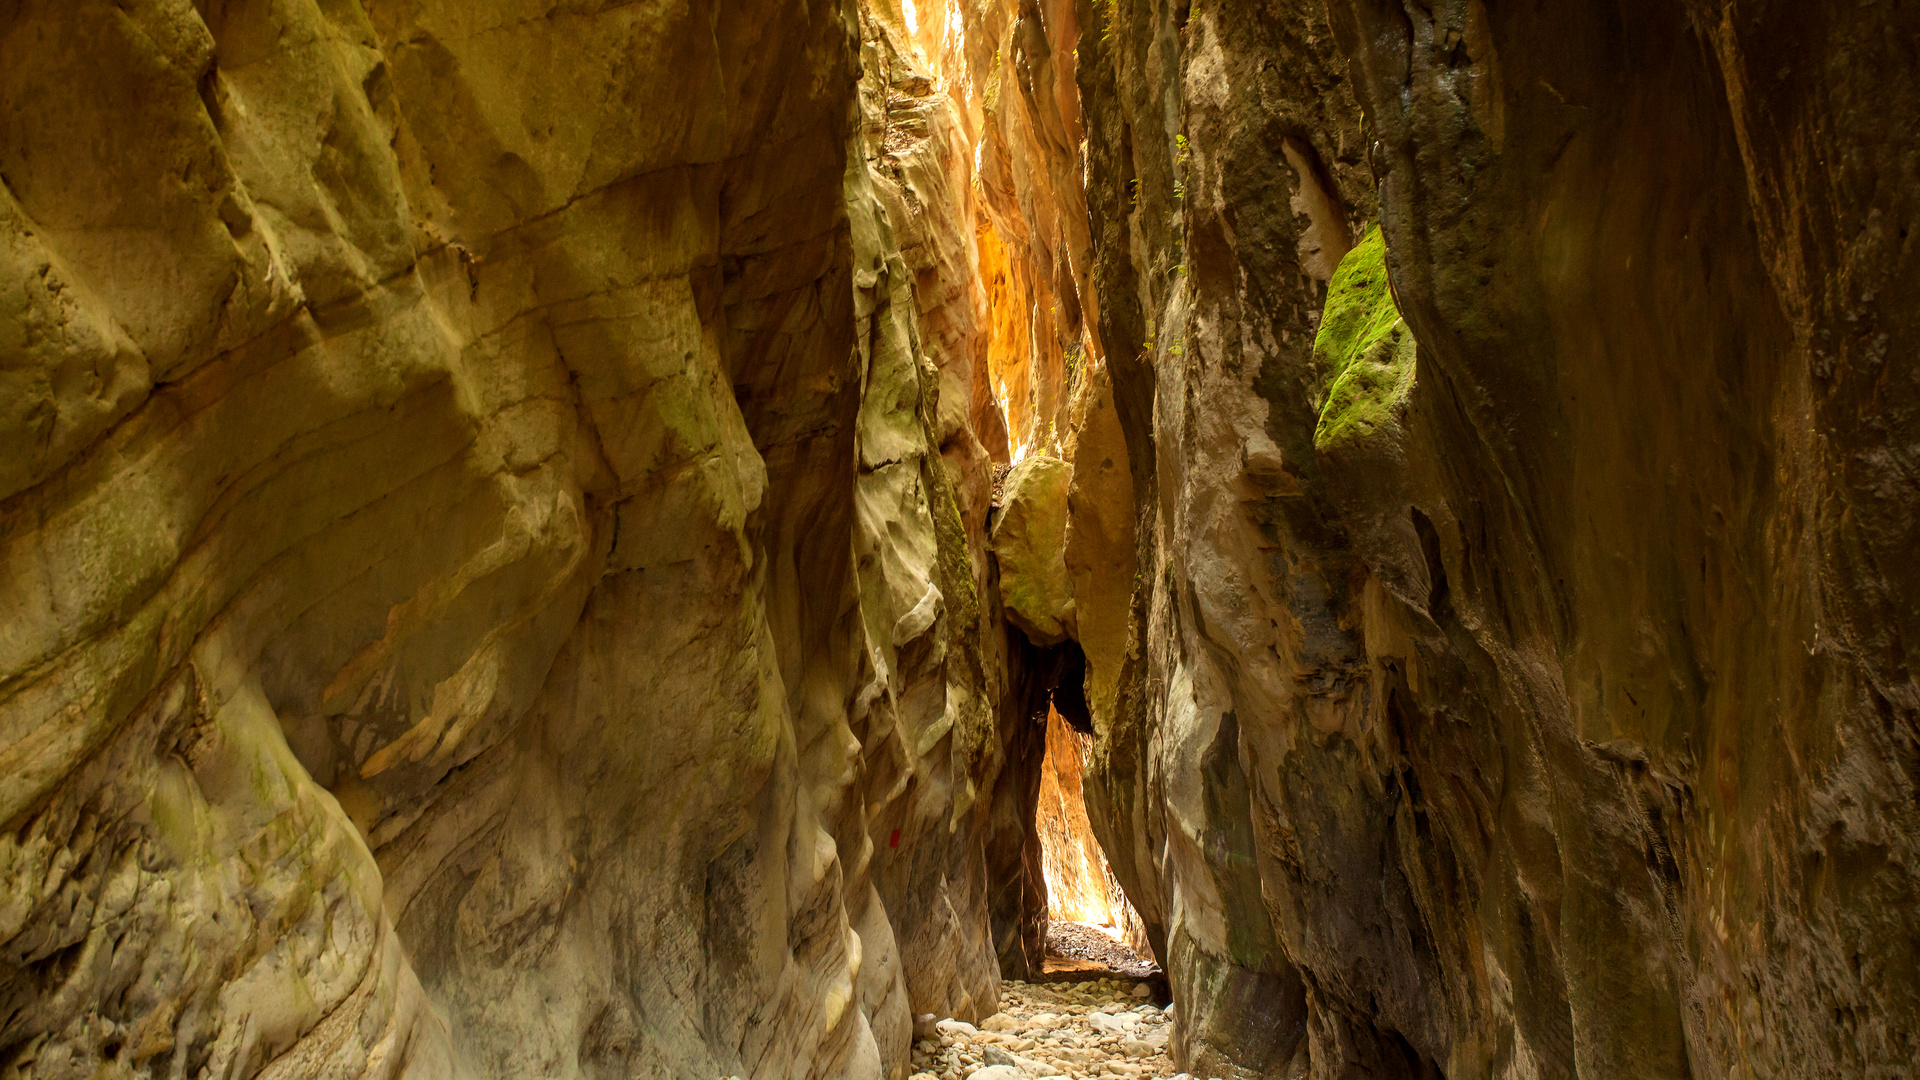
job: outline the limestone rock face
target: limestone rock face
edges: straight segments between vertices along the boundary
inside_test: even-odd
[[[999,624],[984,596],[985,455],[966,415],[945,420],[941,391],[978,392],[970,355],[937,364],[917,322],[950,302],[915,293],[915,274],[954,248],[906,261],[885,173],[868,160],[861,57],[891,49],[888,26],[850,4],[698,6],[147,1],[8,5],[0,20],[0,555],[0,1001],[0,1050],[11,1076],[903,1076],[914,1012],[985,1014],[996,996],[981,839],[1001,758]],[[939,144],[911,162],[944,177],[953,157]]]
[[[1327,380],[1314,361],[1313,342],[1332,272],[1374,211],[1357,104],[1343,82],[1344,64],[1318,4],[1287,4],[1272,12],[1213,5],[1186,12],[1120,5],[1097,47],[1082,41],[1080,82],[1092,161],[1087,196],[1101,253],[1102,331],[1140,519],[1130,647],[1114,692],[1114,716],[1088,761],[1088,800],[1094,823],[1170,977],[1177,1007],[1174,1060],[1199,1075],[1298,1075],[1324,1066],[1307,1055],[1311,985],[1278,918],[1272,820],[1260,801],[1285,742],[1312,728],[1310,687],[1344,682],[1348,630],[1327,604],[1351,563],[1323,570],[1320,546],[1335,537],[1312,440]],[[1145,344],[1129,358],[1118,342]]]
[[[1124,928],[1138,919],[1128,919],[1128,904],[1107,867],[1105,856],[1092,832],[1082,797],[1083,757],[1088,736],[1076,732],[1055,712],[1047,720],[1045,757],[1039,791],[1036,830],[1040,838],[1047,882],[1048,919]]]
[[[1072,483],[1067,495],[1068,509],[1064,559],[1073,597],[1075,638],[1086,657],[1087,671],[1084,686],[1093,728],[1097,730],[1111,723],[1123,672],[1131,656],[1132,604],[1139,589],[1137,553],[1135,486],[1129,462],[1126,437],[1115,402],[1110,365],[1103,363],[1089,369],[1077,388],[1071,427]]]
[[[1204,1075],[1473,1077],[1901,1076],[1920,1042],[1916,972],[1920,756],[1911,646],[1920,599],[1902,551],[1920,525],[1907,476],[1916,438],[1912,241],[1920,178],[1911,150],[1920,109],[1910,49],[1920,15],[1892,8],[1751,10],[1737,6],[1334,3],[1107,7],[1111,30],[1079,51],[1101,323],[1141,507],[1143,583],[1133,634],[1144,661],[1127,670],[1087,771],[1093,822],[1167,962],[1176,1000],[1175,1061]],[[1151,342],[1145,365],[1126,362],[1119,341]]]
[[[1074,0],[992,1],[939,8],[924,3],[916,39],[957,108],[973,161],[972,250],[979,295],[980,357],[996,414],[1004,419],[998,431],[989,430],[989,449],[1004,463],[1020,450],[1043,450],[1058,455],[1067,442],[1070,408],[1082,377],[1100,361],[1100,342],[1092,324],[1099,300],[1091,278],[1091,237],[1084,202],[1083,131],[1074,81],[1083,14]]]

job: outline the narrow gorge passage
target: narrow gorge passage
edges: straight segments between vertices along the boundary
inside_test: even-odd
[[[1655,0],[0,0],[0,1080],[1911,1080],[1920,1057],[1920,252],[1920,3]]]
[[[1076,731],[1052,708],[1046,719],[1045,746],[1035,824],[1040,839],[1047,898],[1047,944],[1045,973],[1109,972],[1139,978],[1158,972],[1140,919],[1113,874],[1088,818],[1083,795],[1084,761],[1092,746],[1091,734]]]

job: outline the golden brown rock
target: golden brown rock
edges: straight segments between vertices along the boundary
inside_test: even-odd
[[[0,474],[0,782],[6,1063],[20,1075],[867,1076],[903,1074],[914,999],[968,1016],[991,1010],[996,989],[978,836],[999,756],[992,614],[982,604],[985,462],[965,417],[936,437],[938,382],[914,320],[952,301],[919,301],[861,153],[855,10],[835,4],[728,11],[619,5],[143,2],[15,5],[0,15],[0,155],[9,304],[0,315],[9,399]],[[917,904],[897,941],[881,894]],[[952,380],[974,393],[962,326]],[[961,446],[963,505],[940,447]]]
[[[1089,737],[1073,731],[1057,712],[1050,712],[1047,719],[1045,756],[1040,782],[1035,827],[1040,839],[1045,869],[1049,918],[1110,927],[1128,926],[1129,905],[1109,871],[1104,854],[1092,832],[1082,797],[1083,759]]]
[[[0,1071],[9,1076],[904,1077],[917,1018],[986,1018],[1041,962],[1045,830],[1090,866],[1095,836],[1173,990],[1175,1023],[1127,1049],[1211,1077],[1905,1077],[1920,1045],[1915,514],[1920,104],[1913,5],[1372,3],[822,2],[722,7],[508,0],[27,0],[0,6],[0,913]],[[1072,783],[1043,765],[1050,738],[1084,769],[1085,825],[1036,816]],[[1016,465],[995,518],[993,463]]]

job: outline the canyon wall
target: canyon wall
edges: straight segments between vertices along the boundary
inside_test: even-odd
[[[1161,947],[1181,1013],[1177,1060],[1203,1074],[1336,1077],[1888,1077],[1905,1075],[1920,1048],[1916,966],[1920,758],[1911,645],[1919,597],[1900,557],[1916,527],[1913,225],[1919,192],[1913,10],[1692,3],[1575,4],[1522,9],[1477,1],[1165,5],[1082,5],[1111,28],[1078,54],[1104,339],[1141,498],[1143,582],[1132,639],[1139,653],[1088,766],[1095,825]]]
[[[0,780],[7,830],[0,844],[0,1064],[10,1076],[904,1076],[912,1010],[990,1013],[999,981],[987,924],[984,834],[1001,758],[1002,647],[983,544],[990,477],[976,422],[975,297],[913,288],[968,250],[939,185],[967,183],[955,111],[904,70],[879,80],[898,17],[831,2],[795,6],[148,0],[0,8],[0,176],[5,218],[4,472],[0,472]]]
[[[1036,817],[1050,709],[1082,733],[1088,821],[1173,988],[1176,1062],[1204,1077],[1903,1077],[1920,1056],[1920,739],[1917,424],[1920,9],[1676,0],[1513,6],[1477,0],[1010,0],[712,5],[401,0],[20,0],[0,14],[0,1071],[10,1076],[904,1077],[913,1015],[981,1017],[1040,962],[1047,906]]]
[[[1034,828],[1041,841],[1047,888],[1049,918],[1108,927],[1123,935],[1140,924],[1108,866],[1105,855],[1091,829],[1082,792],[1083,761],[1089,736],[1077,732],[1056,712],[1049,715],[1046,732],[1046,749]],[[1129,943],[1145,955],[1151,952],[1143,939]]]
[[[1059,454],[1068,439],[1071,401],[1083,374],[1099,362],[1099,342],[1092,325],[1098,298],[1091,281],[1091,239],[1083,203],[1082,122],[1074,79],[1081,18],[1070,0],[992,0],[971,4],[950,0],[937,6],[929,0],[908,34],[954,107],[971,162],[972,274],[982,302],[978,349],[987,376],[980,386],[995,414],[979,420],[989,447],[1003,464],[1031,449]]]

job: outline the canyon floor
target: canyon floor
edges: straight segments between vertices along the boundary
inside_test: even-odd
[[[914,1043],[915,1080],[1023,1080],[1051,1077],[1089,1078],[1093,1077],[1164,1078],[1178,1075],[1167,1053],[1172,1015],[1152,1004],[1150,984],[1121,976],[1076,983],[1027,983],[1010,980],[1002,983],[1002,1011],[984,1019],[979,1027],[955,1020],[941,1020],[935,1034]]]
[[[1143,979],[1160,972],[1151,957],[1143,957],[1111,935],[1108,929],[1083,923],[1055,919],[1048,923],[1046,964],[1048,972],[1106,970],[1123,979]]]

